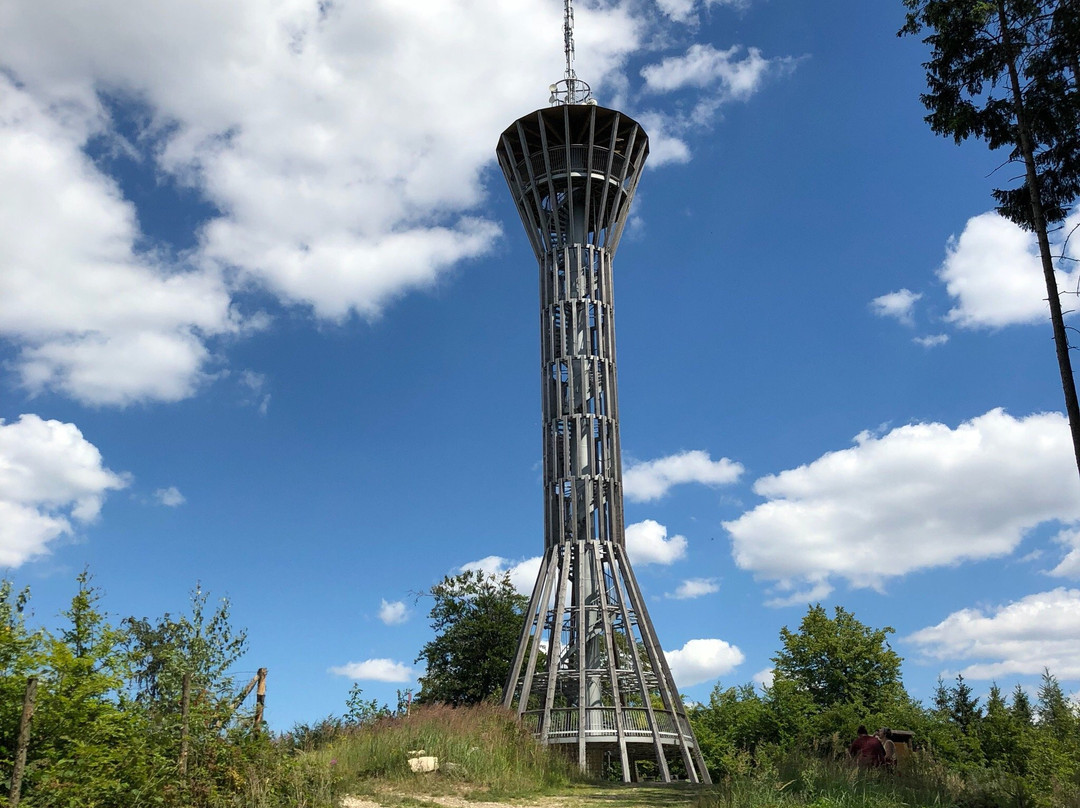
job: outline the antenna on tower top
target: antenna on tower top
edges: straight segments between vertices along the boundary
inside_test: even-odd
[[[576,79],[576,75],[573,68],[573,61],[575,53],[574,48],[573,34],[574,14],[571,0],[564,0],[564,47],[566,62],[566,68],[564,77],[568,80]]]
[[[564,0],[564,49],[566,65],[563,79],[553,84],[549,88],[551,94],[549,100],[550,105],[583,104],[595,104],[596,100],[591,97],[591,89],[587,83],[577,78],[573,65],[575,53],[573,34],[574,18],[572,0]]]

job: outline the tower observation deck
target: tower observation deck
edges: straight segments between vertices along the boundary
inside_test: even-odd
[[[618,111],[598,106],[570,68],[571,41],[568,34],[568,77],[552,88],[552,105],[521,117],[501,134],[497,157],[539,265],[545,551],[505,690],[504,701],[543,744],[563,744],[583,769],[597,772],[605,762],[620,765],[624,782],[636,779],[639,761],[652,760],[659,779],[711,782],[628,558],[625,545],[616,373],[612,262],[649,149],[647,134],[637,122]]]

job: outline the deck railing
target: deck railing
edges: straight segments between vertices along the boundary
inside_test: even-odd
[[[567,149],[563,147],[549,149],[546,162],[544,153],[532,154],[531,159],[533,176],[539,178],[546,177],[549,172],[554,175],[567,173]],[[569,150],[569,168],[571,172],[584,172],[589,170],[589,147],[584,145],[570,145]],[[609,149],[594,146],[591,150],[593,155],[591,171],[595,174],[605,174],[607,170],[608,160],[611,153]],[[626,156],[616,152],[612,160],[611,177],[618,179],[622,176],[626,160]],[[529,183],[529,172],[526,166],[527,160],[523,160],[517,164],[518,174],[526,185]]]
[[[585,709],[584,736],[608,736],[617,734],[616,711],[611,706]],[[580,714],[577,708],[556,708],[551,710],[547,736],[552,739],[578,735]],[[648,711],[643,708],[622,708],[624,736],[629,737],[651,737],[652,733],[649,724]],[[676,725],[681,725],[683,736],[692,737],[688,723],[682,716],[677,717],[667,710],[652,710],[660,737],[675,739],[679,733]],[[522,715],[523,726],[538,737],[543,732],[543,711],[528,711]]]

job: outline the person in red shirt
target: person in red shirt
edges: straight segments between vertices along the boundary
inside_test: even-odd
[[[869,734],[865,726],[859,725],[857,732],[857,736],[849,748],[849,754],[860,767],[878,767],[884,764],[886,755],[884,747],[878,738]]]

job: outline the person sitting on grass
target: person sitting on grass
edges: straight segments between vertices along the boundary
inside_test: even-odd
[[[870,735],[864,725],[860,725],[857,730],[857,736],[849,748],[849,754],[855,761],[860,768],[869,767],[881,767],[885,761],[885,748],[877,737]]]
[[[885,753],[884,762],[885,767],[891,771],[896,768],[897,760],[896,744],[892,739],[892,732],[890,728],[882,727],[874,734],[882,744]]]

